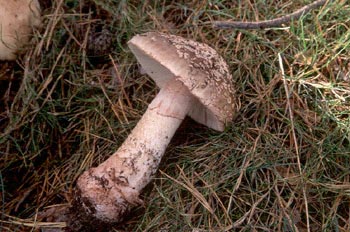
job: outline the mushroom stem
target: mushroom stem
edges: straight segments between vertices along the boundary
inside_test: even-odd
[[[109,158],[97,167],[84,172],[77,182],[76,202],[81,206],[88,215],[92,214],[95,219],[108,223],[121,221],[133,206],[143,203],[139,198],[140,191],[150,182],[152,177],[156,172],[166,148],[177,129],[189,111],[193,102],[193,97],[183,83],[175,79],[167,84],[159,93],[149,106],[147,110],[129,136],[117,151]]]

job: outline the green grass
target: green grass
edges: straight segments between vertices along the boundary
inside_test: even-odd
[[[219,51],[229,64],[236,85],[241,107],[235,118],[222,133],[215,132],[189,119],[185,120],[169,146],[158,173],[142,195],[145,204],[137,208],[123,224],[115,227],[115,231],[305,231],[309,223],[310,231],[350,231],[350,177],[350,61],[350,5],[344,1],[331,1],[323,8],[313,11],[287,27],[267,30],[215,30],[208,22],[215,20],[264,20],[287,14],[311,1],[183,1],[107,1],[103,0],[85,1],[43,1],[44,27],[35,34],[32,44],[15,63],[1,62],[0,67],[0,172],[1,226],[4,231],[29,231],[33,228],[37,213],[50,206],[69,202],[75,181],[83,171],[102,162],[124,141],[158,91],[154,83],[145,75],[140,74],[138,66],[126,43],[133,35],[154,30],[171,33],[207,43]],[[96,34],[103,29],[108,29],[106,48],[96,48],[90,44]]]

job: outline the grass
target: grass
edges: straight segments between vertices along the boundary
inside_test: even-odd
[[[264,20],[289,13],[311,1],[183,1],[116,1],[94,0],[89,1],[61,0],[52,1],[41,0],[44,17],[43,28],[35,33],[32,43],[15,63],[1,62],[0,67],[0,197],[1,209],[0,226],[3,231],[33,231],[48,225],[37,221],[38,212],[53,205],[69,202],[75,181],[83,171],[102,162],[124,141],[158,91],[154,83],[145,75],[140,74],[138,64],[125,43],[135,34],[154,30],[172,33],[207,43],[219,51],[228,63],[238,90],[241,109],[222,134],[186,119],[168,148],[159,171],[142,196],[145,204],[135,209],[130,217],[121,225],[115,227],[115,231],[308,231],[350,231],[350,225],[350,86],[350,19],[350,5],[344,0],[330,1],[327,5],[304,16],[287,27],[267,30],[214,30],[209,23],[214,20]],[[99,39],[103,41],[100,45],[95,45]]]

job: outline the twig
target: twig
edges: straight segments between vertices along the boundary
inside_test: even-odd
[[[213,27],[219,29],[260,29],[278,27],[284,24],[288,23],[293,20],[297,20],[298,19],[303,15],[314,9],[323,5],[328,1],[326,0],[317,0],[301,8],[290,14],[288,14],[284,16],[269,20],[260,21],[254,22],[232,21],[214,21],[213,23]]]

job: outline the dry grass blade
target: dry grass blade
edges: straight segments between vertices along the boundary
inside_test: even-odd
[[[161,171],[160,172],[168,178],[176,183],[181,186],[188,190],[203,206],[206,209],[212,214],[214,214],[214,212],[213,210],[207,201],[203,196],[191,183],[186,176],[183,176],[184,174],[180,167],[178,167],[180,172],[180,177],[182,181],[180,181],[172,177]]]
[[[291,107],[290,98],[290,94],[286,79],[285,73],[284,71],[282,58],[280,53],[278,53],[278,57],[279,65],[280,67],[283,80],[284,89],[286,94],[288,112],[289,112],[290,121],[291,127],[291,131],[293,138],[293,142],[294,144],[296,157],[299,171],[300,177],[303,177],[303,171],[301,167],[299,148],[295,131],[294,120],[294,115]],[[306,191],[306,186],[302,178],[303,184],[302,188],[303,194],[303,196],[305,203],[306,220],[307,224],[307,231],[310,232],[310,225],[309,216],[308,203]]]
[[[40,228],[53,228],[51,227],[58,228],[62,228],[66,227],[66,223],[64,222],[38,222],[34,220],[28,219],[23,219],[7,215],[4,216],[7,217],[8,220],[1,220],[0,222],[4,224],[4,225],[8,224],[12,224],[31,228],[35,229]]]

